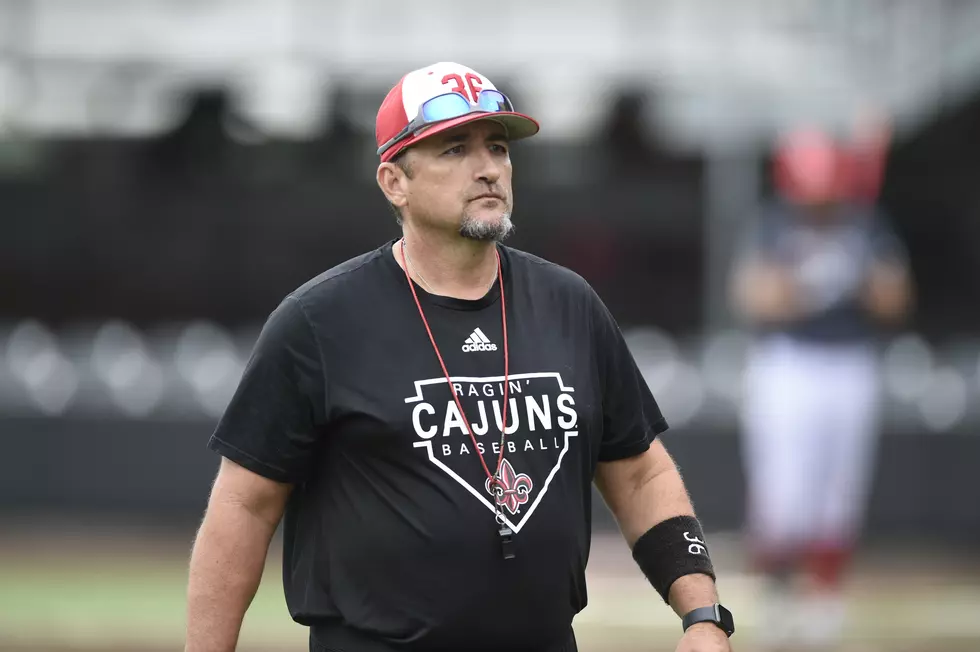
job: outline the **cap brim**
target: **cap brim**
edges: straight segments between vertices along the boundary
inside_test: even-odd
[[[500,123],[506,128],[508,141],[514,141],[530,137],[538,133],[540,129],[539,123],[532,118],[524,114],[513,112],[499,112],[495,113],[474,113],[434,124],[418,134],[398,143],[382,154],[381,161],[386,162],[408,147],[433,136],[461,125],[484,120],[490,120]]]

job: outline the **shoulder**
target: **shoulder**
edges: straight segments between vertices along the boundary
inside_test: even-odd
[[[852,203],[843,207],[843,223],[852,231],[873,238],[885,236],[893,236],[895,232],[891,218],[885,211],[876,205],[864,203]]]
[[[584,315],[592,324],[614,323],[615,319],[597,291],[581,275],[566,267],[520,250],[507,248],[514,269],[523,277],[529,293],[536,298],[544,290],[547,297],[558,301],[576,314]]]
[[[895,226],[894,221],[890,213],[880,206],[869,204],[855,207],[858,217],[868,223],[872,231],[886,231],[890,232],[895,230]]]
[[[758,229],[765,234],[771,234],[781,232],[792,228],[797,222],[798,213],[797,209],[780,199],[775,199],[769,201],[761,207],[758,223]]]
[[[310,279],[292,291],[284,298],[284,302],[295,302],[304,308],[321,304],[329,304],[351,293],[357,293],[363,290],[362,283],[371,283],[377,275],[383,271],[383,257],[390,245],[386,244],[381,247],[349,259],[329,269]]]
[[[534,283],[542,282],[574,292],[578,292],[591,297],[595,295],[593,288],[582,276],[568,268],[530,253],[510,247],[502,247],[506,252],[514,270],[526,274]]]

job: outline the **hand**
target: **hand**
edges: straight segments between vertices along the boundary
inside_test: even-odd
[[[688,628],[677,647],[675,652],[731,652],[730,641],[724,632],[713,623],[697,623]]]
[[[864,299],[865,306],[870,310],[875,317],[884,321],[897,321],[909,311],[911,300],[911,290],[906,269],[897,264],[877,262],[871,265],[868,276],[869,280],[865,288]]]

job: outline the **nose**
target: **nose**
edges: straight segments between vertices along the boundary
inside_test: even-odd
[[[475,168],[475,176],[478,180],[491,185],[495,184],[499,179],[502,173],[500,157],[495,157],[488,147],[480,147],[476,155],[477,161]]]

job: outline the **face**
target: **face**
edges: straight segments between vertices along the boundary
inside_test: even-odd
[[[381,164],[378,181],[390,201],[403,209],[403,216],[414,226],[454,231],[463,237],[480,241],[500,240],[507,236],[513,228],[510,218],[513,206],[512,170],[505,130],[500,124],[487,120],[480,120],[434,135],[414,145],[404,156],[409,175],[397,165]]]

